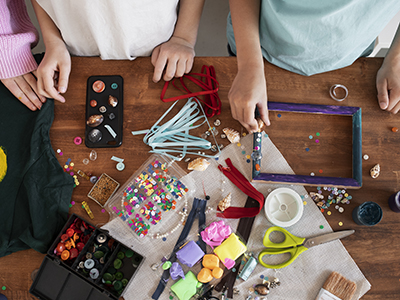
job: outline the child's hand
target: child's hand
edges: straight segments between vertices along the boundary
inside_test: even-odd
[[[400,109],[400,60],[389,60],[385,59],[384,63],[382,65],[377,74],[376,83],[378,95],[377,95],[379,103],[381,109],[389,111],[395,115]]]
[[[195,57],[194,47],[192,44],[181,38],[172,36],[169,41],[158,46],[154,49],[150,59],[152,63],[155,68],[153,77],[153,81],[157,82],[161,79],[164,69],[166,69],[163,79],[167,81],[171,80],[174,77],[182,77],[185,73],[189,73],[193,65],[194,55]]]
[[[66,99],[59,93],[65,93],[68,86],[68,80],[71,68],[71,59],[68,51],[63,43],[59,43],[55,46],[51,47],[47,47],[44,57],[37,70],[38,90],[40,94],[46,97],[55,99],[63,103]]]
[[[37,109],[41,109],[42,104],[46,102],[46,98],[40,95],[39,94],[37,86],[37,81],[35,77],[36,75],[36,70],[34,72],[11,78],[5,79],[0,80],[20,102],[27,106],[30,110],[34,111]]]
[[[258,125],[255,116],[255,109],[257,105],[262,120],[264,121],[265,125],[269,126],[270,124],[267,106],[267,90],[263,66],[260,68],[254,69],[250,67],[239,71],[234,80],[228,95],[229,102],[231,107],[232,117],[240,122],[248,131],[250,133],[254,132],[258,130]]]

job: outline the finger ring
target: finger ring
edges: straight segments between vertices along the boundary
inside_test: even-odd
[[[338,84],[334,84],[330,89],[330,95],[332,99],[339,102],[344,100],[347,98],[348,94],[348,90],[344,85]]]

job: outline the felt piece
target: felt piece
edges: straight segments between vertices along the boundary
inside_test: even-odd
[[[178,282],[171,286],[171,290],[179,299],[180,300],[189,300],[192,296],[196,294],[198,282],[196,276],[190,271],[189,270],[187,274],[186,274],[185,278],[181,278]]]
[[[170,275],[173,280],[175,280],[179,278],[180,277],[184,279],[185,277],[184,272],[182,268],[178,262],[174,262],[171,267],[169,271],[170,271]]]
[[[7,168],[5,176],[0,181],[0,257],[5,256],[17,251],[32,248],[42,253],[46,252],[66,222],[73,188],[73,177],[64,172],[57,160],[50,143],[49,132],[54,116],[54,105],[53,100],[47,100],[40,111],[31,111],[10,93],[4,85],[0,83],[0,102],[2,106],[0,113],[0,146],[6,157],[6,164]],[[5,169],[3,160],[0,168]]]
[[[198,274],[197,277],[198,281],[202,283],[207,283],[211,281],[213,279],[212,272],[210,269],[206,268],[202,268]]]
[[[235,260],[247,250],[247,248],[245,244],[239,240],[238,236],[236,234],[232,233],[222,244],[214,249],[214,253],[218,256],[222,263],[229,269],[230,269],[234,266]]]
[[[189,267],[193,267],[204,255],[205,254],[198,245],[193,241],[188,242],[183,248],[179,250],[176,254],[177,257],[181,263],[186,265]]]
[[[219,267],[219,259],[216,255],[212,254],[208,254],[204,255],[202,263],[203,267],[207,268],[211,270],[212,270],[215,268]]]

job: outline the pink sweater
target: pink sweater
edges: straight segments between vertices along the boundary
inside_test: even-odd
[[[0,79],[11,78],[31,72],[37,68],[37,64],[34,59],[31,50],[31,48],[35,46],[38,40],[38,35],[37,31],[31,22],[27,12],[24,0],[0,0]]]

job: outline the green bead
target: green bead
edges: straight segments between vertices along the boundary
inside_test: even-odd
[[[114,282],[113,285],[115,289],[116,290],[118,291],[122,289],[123,287],[123,286],[122,282],[117,280],[117,281]]]
[[[119,269],[122,267],[122,262],[121,260],[117,258],[118,259],[115,259],[113,264],[114,268],[118,270]]]
[[[117,272],[115,275],[115,279],[118,280],[122,280],[124,276],[122,272]]]
[[[128,279],[125,278],[121,280],[122,283],[124,287],[128,284],[129,280],[128,282]]]
[[[113,277],[113,275],[109,273],[105,273],[103,276],[103,279],[106,281],[112,281]]]
[[[162,266],[163,270],[168,270],[172,265],[173,264],[169,261],[166,261]]]
[[[97,259],[99,259],[104,256],[104,252],[100,251],[96,251],[94,254],[94,257]]]
[[[130,258],[134,255],[134,251],[130,249],[127,249],[125,253],[125,256],[128,258]]]
[[[125,255],[123,252],[119,252],[118,251],[117,258],[121,260],[124,259]]]

